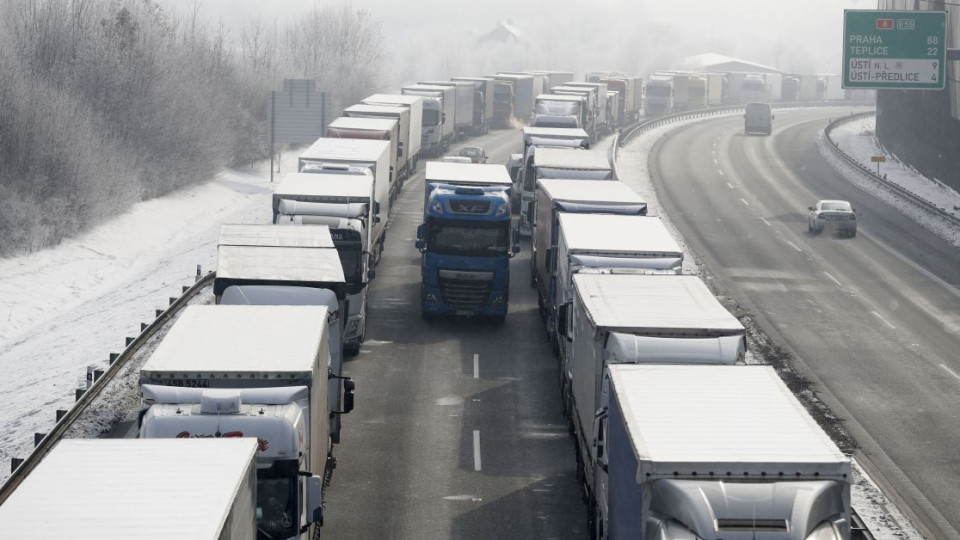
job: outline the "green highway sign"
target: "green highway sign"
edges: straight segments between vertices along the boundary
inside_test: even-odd
[[[941,90],[945,87],[946,37],[946,13],[941,11],[904,11],[844,10],[843,88]]]

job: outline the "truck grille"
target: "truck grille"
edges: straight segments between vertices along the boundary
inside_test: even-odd
[[[493,272],[473,272],[440,270],[438,275],[440,291],[445,304],[456,309],[470,310],[482,308],[487,302],[492,288],[493,278]]]

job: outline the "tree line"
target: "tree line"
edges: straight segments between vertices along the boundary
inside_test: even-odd
[[[346,4],[317,6],[286,23],[251,20],[235,31],[204,22],[196,11],[186,15],[169,12],[156,0],[0,0],[0,256],[10,256],[51,246],[128,209],[132,204],[210,179],[219,170],[269,157],[267,94],[285,78],[316,78],[321,89],[331,93],[335,103],[352,103],[381,85],[379,77],[384,56],[380,24],[365,11]]]

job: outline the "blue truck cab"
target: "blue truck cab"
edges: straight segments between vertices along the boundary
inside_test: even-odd
[[[503,321],[507,314],[509,295],[509,260],[519,250],[518,237],[512,228],[510,198],[512,183],[505,167],[500,165],[431,162],[427,164],[423,223],[418,227],[416,246],[421,252],[421,301],[423,318],[428,319],[444,315],[477,316]]]

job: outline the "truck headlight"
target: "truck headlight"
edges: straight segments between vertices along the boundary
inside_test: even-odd
[[[498,296],[493,299],[492,304],[493,305],[495,306],[502,305],[506,302],[503,296]]]
[[[356,319],[348,321],[346,330],[346,334],[351,335],[355,334],[358,330],[360,321]]]
[[[425,298],[426,302],[438,303],[437,302],[437,298],[434,293],[426,293]]]
[[[431,207],[432,211],[438,214],[442,214],[443,213],[442,206],[440,202],[441,201],[434,201],[431,203]]]
[[[498,207],[498,208],[496,212],[496,216],[499,217],[508,214],[510,211],[509,204],[503,204]]]

